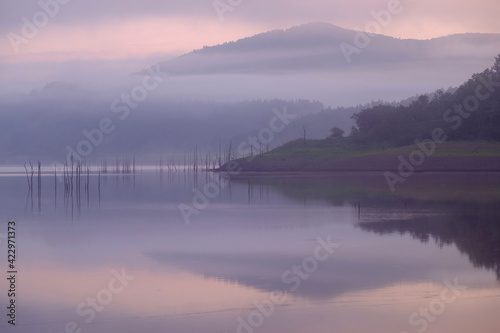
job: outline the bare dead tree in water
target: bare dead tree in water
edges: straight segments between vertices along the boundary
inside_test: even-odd
[[[57,168],[55,164],[54,165],[54,205],[55,211],[57,208]]]
[[[217,162],[217,158],[215,157],[212,161],[212,168],[215,169],[216,169]]]
[[[107,174],[108,170],[107,172],[108,168],[108,164],[107,160],[105,160],[101,162],[101,173],[106,174]]]
[[[90,167],[88,164],[86,167],[87,176],[86,179],[85,190],[86,192],[87,208],[89,208],[90,196],[90,190],[89,192],[90,184]]]
[[[86,168],[86,178],[85,189],[87,194],[89,193],[90,179],[90,166],[87,165]]]
[[[196,144],[195,149],[193,155],[193,170],[194,172],[198,172],[198,148]]]
[[[26,174],[26,175],[28,186],[29,194],[32,190],[32,185],[30,181],[29,173],[28,168],[25,162],[24,166]]]
[[[38,208],[40,212],[41,210],[41,191],[42,193],[41,186],[41,163],[39,160],[37,164],[38,168],[37,190],[38,198]]]
[[[98,196],[99,204],[100,206],[101,198],[101,170],[99,167],[98,172]]]
[[[228,148],[227,161],[225,162],[230,162],[232,159],[233,152],[232,149],[232,141],[230,140]]]
[[[30,162],[29,161],[31,172],[30,178],[31,186],[31,193],[33,193],[33,183],[34,171],[33,164]]]
[[[70,183],[70,192],[73,193],[73,182],[74,166],[74,159],[72,154],[71,157],[71,166]]]
[[[222,161],[221,158],[222,160],[221,144],[220,142],[219,144],[219,148],[218,159],[219,169],[222,165]]]

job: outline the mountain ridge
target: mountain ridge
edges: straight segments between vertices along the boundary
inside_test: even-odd
[[[500,34],[488,33],[462,33],[422,40],[414,39],[401,39],[381,34],[373,34],[342,28],[332,24],[321,22],[313,22],[285,29],[276,29],[222,44],[204,47],[158,64],[163,71],[175,76],[189,75],[266,73],[329,70],[339,70],[356,68],[360,66],[392,65],[409,61],[423,61],[438,65],[444,61],[465,61],[480,62],[488,60],[499,52],[495,45],[500,45]],[[350,55],[353,63],[347,60],[341,45],[353,46],[357,51]]]

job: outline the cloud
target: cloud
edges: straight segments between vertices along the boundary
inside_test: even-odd
[[[63,26],[74,25],[81,26],[85,26],[97,24],[111,20],[125,20],[155,17],[162,17],[167,18],[181,15],[185,17],[193,17],[206,16],[212,9],[211,1],[181,0],[144,0],[140,1],[126,0],[108,0],[104,1],[92,0],[80,1],[74,0],[70,0],[67,4],[61,5],[57,14],[52,20],[57,24]],[[40,3],[45,4],[53,4],[56,0],[26,0],[22,2],[3,1],[0,16],[0,31],[4,32],[17,29],[21,23],[22,16],[31,19],[36,12],[41,10]]]
[[[208,45],[218,44],[230,40],[242,38],[247,36],[248,28],[242,24],[234,25],[232,29],[228,29],[219,23],[201,19],[174,17],[168,20],[158,17],[153,18],[138,18],[126,20],[110,20],[86,26],[71,25],[67,27],[63,27],[49,24],[27,43],[19,45],[19,51],[17,55],[7,39],[0,40],[0,56],[5,57],[2,62],[16,62],[23,61],[27,55],[38,55],[39,60],[98,59],[144,58],[152,54],[171,53],[181,54]]]
[[[350,29],[356,26],[362,27],[373,18],[371,13],[386,9],[390,0],[341,0],[335,1],[313,0],[261,0],[245,1],[224,15],[225,20],[221,22],[214,8],[212,0],[145,0],[141,1],[123,0],[111,0],[103,1],[93,0],[79,1],[71,0],[67,5],[61,5],[58,13],[49,23],[60,29],[75,27],[89,32],[115,22],[167,21],[174,20],[185,21],[185,30],[191,27],[196,31],[197,25],[221,25],[228,31],[240,26],[247,26],[249,34],[277,28],[285,28],[294,25],[317,21],[324,21]],[[401,3],[403,11],[394,18],[384,32],[389,35],[399,37],[428,38],[456,32],[500,32],[500,22],[496,16],[498,5],[497,0],[478,0],[473,2],[462,0],[444,0],[439,2],[428,0],[415,1],[407,0],[395,0]],[[23,17],[32,18],[33,14],[41,10],[39,3],[55,2],[57,0],[27,0],[22,2],[4,1],[0,17],[0,33],[5,35],[9,32],[20,31]],[[200,38],[209,38],[211,30],[200,34]]]

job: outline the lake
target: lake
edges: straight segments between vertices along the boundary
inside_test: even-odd
[[[188,171],[162,172],[145,167],[133,174],[82,175],[81,189],[66,190],[49,169],[42,175],[40,196],[35,172],[33,191],[29,191],[24,168],[0,168],[0,245],[3,276],[8,278],[7,241],[8,221],[15,221],[16,242],[15,281],[16,326],[8,325],[10,281],[2,277],[0,284],[0,302],[4,313],[0,328],[2,332],[218,332],[222,333],[285,332],[375,332],[379,333],[446,332],[497,332],[500,325],[500,174],[414,174],[392,194],[381,174],[333,174],[239,175],[230,179],[222,175]]]

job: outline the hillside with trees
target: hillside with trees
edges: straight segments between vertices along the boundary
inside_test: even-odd
[[[472,141],[477,140],[500,141],[500,54],[496,59],[495,64],[481,73],[475,74],[454,92],[437,91],[431,100],[426,94],[421,96],[408,106],[395,106],[381,105],[366,109],[352,116],[358,126],[351,131],[350,138],[353,142],[362,144],[381,143],[396,147],[412,144],[417,140],[422,140],[431,137],[432,131],[436,128],[442,128],[445,132],[449,141]]]
[[[321,140],[308,140],[304,137],[289,142],[267,153],[256,156],[247,156],[236,161],[242,171],[384,171],[397,170],[401,162],[401,156],[410,156],[413,151],[422,149],[420,142],[434,140],[431,153],[426,152],[425,164],[415,166],[414,171],[500,171],[500,54],[492,67],[474,75],[457,89],[445,91],[439,90],[432,94],[420,96],[408,104],[394,105],[383,104],[364,109],[353,114],[355,125],[346,137],[342,128],[333,124],[329,137]],[[442,140],[436,141],[436,132]]]

